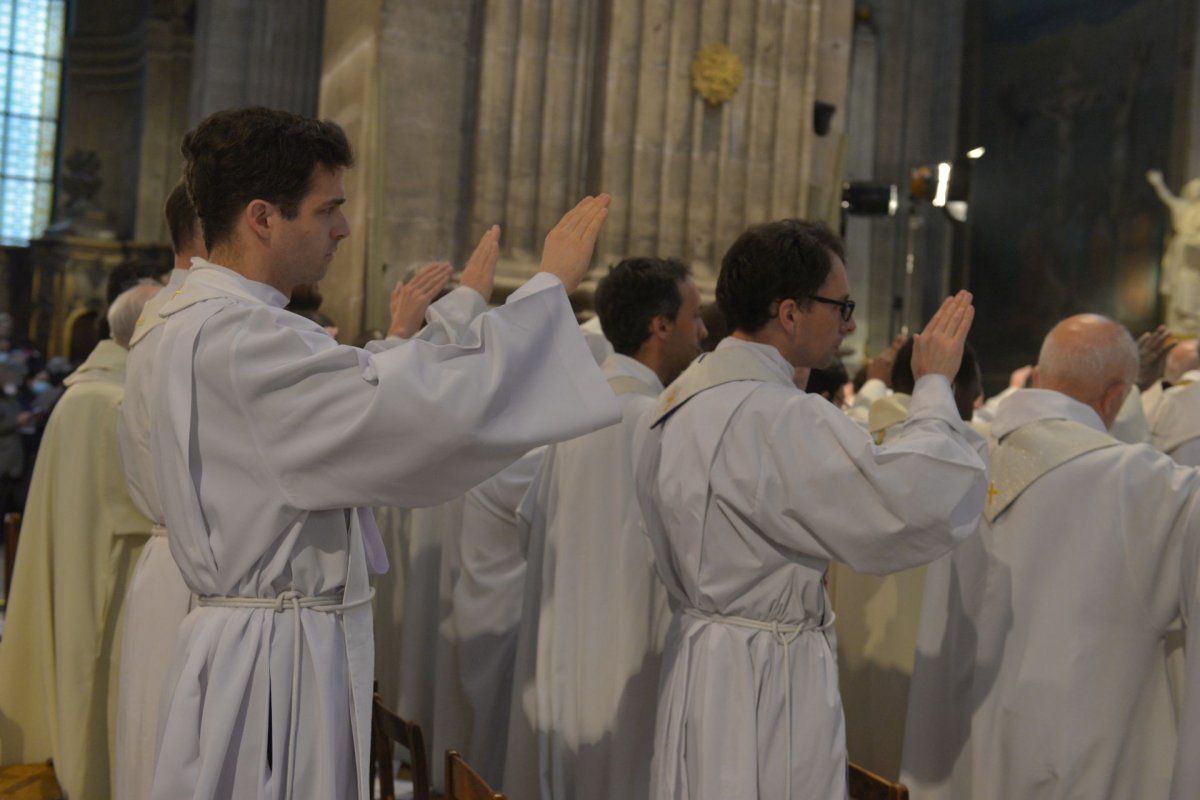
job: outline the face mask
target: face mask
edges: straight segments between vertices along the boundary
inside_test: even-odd
[[[36,395],[42,395],[50,389],[50,385],[47,381],[41,380],[36,380],[31,385],[32,392]]]

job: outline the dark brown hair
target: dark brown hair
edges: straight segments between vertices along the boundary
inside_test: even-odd
[[[185,183],[182,179],[176,185],[168,197],[165,206],[165,215],[171,238],[173,252],[178,254],[193,241],[197,231],[198,222],[196,212],[188,195]]]
[[[257,199],[276,204],[285,218],[294,218],[309,188],[317,165],[330,170],[352,166],[354,157],[343,130],[336,123],[260,107],[215,112],[184,136],[181,148],[185,161],[184,181],[203,230],[205,244],[210,249],[230,238],[238,217],[249,203]]]
[[[823,224],[792,219],[753,225],[740,235],[724,256],[716,287],[716,300],[731,330],[752,333],[761,329],[770,320],[772,304],[792,298],[800,304],[817,293],[832,269],[831,255],[844,258],[842,241]]]

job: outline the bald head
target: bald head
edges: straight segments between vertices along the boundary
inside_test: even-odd
[[[1111,425],[1138,373],[1138,350],[1132,337],[1122,325],[1099,315],[1085,314],[1070,317],[1057,324],[1045,338],[1033,376],[1033,385],[1037,388],[1059,391],[1095,409],[1107,427]]]
[[[1167,382],[1173,384],[1178,383],[1186,372],[1200,368],[1200,350],[1196,339],[1189,339],[1180,342],[1169,352],[1165,363],[1164,378]]]

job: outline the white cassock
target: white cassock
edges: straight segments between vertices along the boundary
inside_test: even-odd
[[[440,754],[453,747],[493,786],[502,785],[516,649],[525,588],[529,525],[519,509],[546,451],[539,447],[470,492],[440,508],[454,508],[453,516],[444,513],[435,534],[441,559],[433,602],[417,624],[432,618],[436,644],[424,653],[424,664],[418,666],[412,650],[405,651],[402,668],[410,671],[402,686],[409,687],[412,675],[430,672],[428,697],[433,701],[432,752]],[[597,365],[612,351],[595,318],[579,327]],[[436,791],[444,791],[442,770],[434,770],[433,783]],[[413,518],[421,517],[427,510],[413,510]]]
[[[1154,799],[1166,797],[1176,750],[1175,717],[1168,684],[1164,636],[1181,615],[1181,545],[1200,534],[1200,472],[1180,467],[1147,445],[1124,445],[1108,435],[1094,410],[1054,391],[1022,390],[1003,402],[994,421],[989,499],[979,533],[929,569],[908,713],[902,778],[915,798],[1038,799],[1086,797]]]
[[[662,647],[670,617],[665,589],[655,574],[652,550],[645,536],[634,485],[631,446],[637,422],[653,405],[663,386],[652,369],[629,357],[615,353],[604,362],[604,371],[622,406],[622,423],[552,447],[526,502],[526,516],[531,519],[529,564],[539,569],[522,618],[523,651],[533,656],[522,661],[509,728],[510,748],[503,786],[514,797],[590,800],[636,800],[647,797]]]
[[[386,570],[386,559],[369,508],[376,505],[417,506],[441,503],[489,477],[538,444],[580,435],[616,419],[616,400],[602,396],[603,377],[591,362],[558,279],[539,273],[496,311],[479,315],[452,345],[417,341],[386,343],[377,354],[335,343],[320,327],[283,309],[287,299],[275,289],[197,259],[180,294],[160,311],[167,318],[154,367],[159,400],[153,412],[152,441],[172,553],[199,603],[180,629],[153,789],[154,798],[366,798],[373,650],[368,570]],[[483,299],[463,287],[436,304],[478,309]]]
[[[145,304],[133,336],[127,364],[126,388],[117,431],[129,494],[139,511],[154,523],[152,534],[136,564],[126,598],[126,622],[121,644],[122,661],[118,697],[114,794],[124,800],[147,800],[150,795],[158,737],[160,701],[171,666],[175,640],[182,622],[192,605],[192,597],[169,550],[150,443],[150,413],[155,403],[153,362],[162,332],[160,309],[180,290],[188,272],[176,269],[165,288]]]
[[[845,798],[846,756],[832,622],[823,582],[830,560],[840,560],[860,572],[886,573],[929,562],[974,530],[986,495],[985,466],[970,445],[944,376],[925,376],[918,382],[904,430],[889,447],[876,446],[865,431],[822,398],[797,391],[792,383],[794,370],[773,347],[726,338],[713,353],[698,359],[663,395],[658,406],[640,421],[634,448],[638,493],[659,574],[672,598],[674,615],[664,650],[652,771],[651,798]]]
[[[440,597],[440,575],[444,539],[461,525],[462,496],[448,502],[425,508],[403,509],[388,507],[375,512],[381,517],[380,530],[391,567],[386,574],[373,576],[372,584],[376,589],[375,605],[376,673],[385,703],[402,717],[419,723],[430,745],[435,720],[436,654],[444,603]]]
[[[137,511],[126,492],[117,449],[117,419],[126,367],[126,351],[111,340],[103,340],[66,382],[68,388],[49,419],[34,469],[25,512],[3,639],[0,643],[0,765],[34,763],[53,758],[58,781],[70,798],[113,797],[110,773],[115,759],[114,730],[124,596],[135,562],[148,537],[152,523]]]
[[[526,573],[526,525],[518,516],[518,510],[547,449],[540,446],[466,494],[461,503],[460,526],[449,532],[443,544],[444,611],[437,655],[438,671],[432,753],[442,753],[451,748],[457,749],[490,785],[497,786],[502,782],[514,661]],[[440,777],[435,776],[435,786],[442,789]]]
[[[462,496],[431,507],[406,509],[389,506],[376,508],[377,523],[391,568],[385,573],[372,576],[371,585],[376,590],[373,620],[376,644],[376,676],[384,703],[401,717],[419,723],[429,745],[432,741],[437,670],[435,655],[444,603],[440,598],[440,569],[444,539],[461,525]],[[455,332],[466,329],[474,315],[482,312],[486,305],[458,307],[452,304],[435,304],[427,310],[427,323],[414,338],[435,344],[449,344]],[[433,772],[440,787],[440,769]]]

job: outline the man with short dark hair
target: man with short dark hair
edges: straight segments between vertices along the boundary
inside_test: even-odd
[[[366,798],[373,649],[368,572],[388,568],[370,505],[430,506],[466,491],[537,445],[574,436],[613,422],[617,408],[578,331],[565,293],[581,281],[607,211],[608,197],[584,198],[547,236],[540,271],[501,308],[484,313],[499,252],[499,228],[488,230],[462,274],[462,287],[431,306],[427,315],[442,341],[392,339],[372,344],[373,352],[337,344],[315,324],[283,309],[293,286],[322,280],[340,241],[349,235],[342,178],[353,157],[338,125],[260,107],[215,113],[184,138],[185,176],[211,255],[195,263],[181,291],[162,308],[163,332],[153,365],[157,402],[151,411],[152,447],[171,550],[198,602],[180,630],[152,793],[156,799],[191,797]]]
[[[845,336],[856,329],[840,241],[822,225],[787,219],[751,227],[733,243],[722,262],[716,295],[733,333],[672,383],[638,425],[634,449],[637,489],[658,572],[672,599],[674,614],[664,651],[652,772],[651,799],[833,797],[846,795],[846,755],[831,615],[823,583],[830,560],[844,561],[856,570],[884,574],[933,560],[975,529],[987,487],[984,465],[968,443],[948,382],[957,371],[973,314],[968,292],[948,299],[916,340],[912,365],[918,381],[905,431],[887,448],[874,445],[865,431],[824,400],[795,389],[796,368],[829,366]]]
[[[622,423],[551,447],[522,509],[530,524],[525,596],[509,733],[509,748],[503,786],[514,797],[590,800],[636,800],[647,797],[660,657],[670,615],[665,591],[655,575],[652,554],[644,535],[634,486],[631,444],[637,420],[652,407],[659,393],[698,355],[706,329],[700,313],[700,293],[684,264],[671,260],[637,257],[615,264],[596,286],[595,307],[603,330],[616,351],[603,363],[605,374],[622,407]]]

